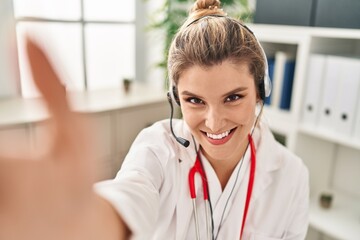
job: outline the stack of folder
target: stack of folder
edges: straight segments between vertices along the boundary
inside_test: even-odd
[[[305,87],[303,110],[303,116],[302,120],[304,124],[316,126],[320,129],[333,132],[350,137],[356,137],[360,140],[360,59],[350,57],[315,54],[311,54],[309,60],[306,89]]]
[[[265,104],[283,110],[290,110],[291,106],[292,91],[293,85],[294,76],[295,68],[295,56],[290,53],[281,51],[277,51],[273,57],[269,57],[268,60],[269,75],[272,82],[273,89],[271,95],[265,99]]]

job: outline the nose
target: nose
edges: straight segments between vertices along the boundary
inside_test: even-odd
[[[205,115],[205,126],[210,129],[213,133],[216,133],[223,129],[225,120],[224,115],[220,109],[216,107],[209,107]]]

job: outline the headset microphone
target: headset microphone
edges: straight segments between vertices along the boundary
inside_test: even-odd
[[[173,136],[177,141],[179,143],[183,146],[186,147],[188,147],[190,143],[189,141],[183,138],[176,136],[173,130],[172,124],[173,112],[174,111],[173,108],[172,99],[170,94],[168,91],[167,96],[167,98],[171,108],[170,121],[170,129]]]

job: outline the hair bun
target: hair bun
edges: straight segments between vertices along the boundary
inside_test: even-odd
[[[226,15],[224,11],[221,8],[221,2],[218,0],[197,0],[194,4],[190,12],[190,13],[203,12],[205,13],[201,15],[214,14],[224,14]]]

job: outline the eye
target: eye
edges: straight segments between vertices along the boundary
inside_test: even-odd
[[[201,99],[194,97],[189,97],[191,98],[187,98],[186,101],[191,103],[194,104],[204,104],[204,103]]]
[[[225,100],[225,102],[234,102],[242,98],[244,96],[236,94],[231,94],[233,95],[229,95]]]

